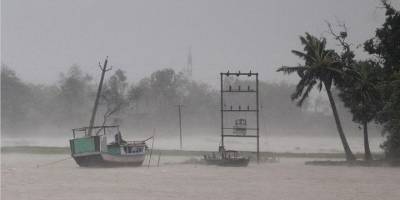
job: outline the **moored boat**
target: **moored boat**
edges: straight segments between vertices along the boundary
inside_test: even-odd
[[[247,166],[250,160],[248,157],[244,157],[240,155],[238,151],[230,150],[225,150],[223,146],[219,146],[219,152],[206,155],[204,155],[204,159],[207,164],[211,165],[226,166],[239,167],[243,167]]]
[[[96,135],[88,135],[88,127],[73,129],[73,139],[70,140],[71,155],[79,166],[84,167],[108,167],[131,166],[141,166],[145,158],[147,147],[145,141],[151,138],[141,141],[126,141],[122,139],[122,136],[119,130],[119,126],[99,126],[91,128],[96,131]],[[114,135],[114,139],[110,140],[110,136]]]
[[[99,66],[102,72],[98,89],[91,117],[89,126],[85,127],[72,129],[73,133],[73,139],[70,140],[70,145],[71,155],[79,166],[86,167],[102,167],[125,166],[141,166],[145,158],[147,147],[145,142],[152,137],[142,141],[124,141],[118,126],[105,126],[106,118],[104,118],[103,126],[94,126],[97,109],[101,94],[105,73],[112,68],[107,68],[108,58],[104,61],[103,66]],[[115,140],[109,138],[113,136]]]

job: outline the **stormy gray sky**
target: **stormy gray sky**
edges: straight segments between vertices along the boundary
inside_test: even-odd
[[[188,49],[192,50],[194,79],[215,84],[220,71],[233,70],[251,70],[260,72],[262,80],[277,81],[289,79],[274,71],[278,66],[295,64],[299,61],[289,50],[301,48],[297,37],[307,31],[313,34],[329,36],[326,32],[327,28],[324,19],[334,23],[339,19],[347,24],[351,42],[356,45],[373,36],[375,28],[384,22],[384,16],[378,0],[266,0],[262,1],[214,0],[199,0],[195,1],[171,0],[147,1],[125,0],[1,0],[1,61],[14,69],[23,80],[38,83],[54,83],[58,80],[60,72],[65,72],[72,64],[78,64],[87,72],[97,77],[98,73],[97,62],[109,56],[111,65],[126,71],[130,81],[134,82],[156,70],[167,67],[180,70],[186,65]],[[392,1],[398,9],[400,2]],[[336,46],[331,42],[330,47]]]

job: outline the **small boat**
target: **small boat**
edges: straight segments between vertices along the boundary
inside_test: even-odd
[[[95,118],[103,84],[105,73],[112,68],[107,68],[108,58],[107,58],[102,66],[99,65],[102,71],[101,77],[91,117],[89,126],[85,127],[72,129],[74,138],[69,141],[70,145],[71,155],[79,166],[86,167],[103,167],[126,166],[141,166],[145,158],[147,147],[145,142],[153,137],[147,139],[142,141],[124,141],[118,126],[104,126],[106,121],[104,118],[103,126],[94,126]],[[114,140],[110,140],[110,136],[114,136]]]
[[[97,133],[94,135],[88,135],[88,131],[89,127],[86,127],[73,129],[73,139],[70,140],[71,155],[79,166],[84,167],[110,167],[133,166],[140,166],[143,162],[148,148],[145,142],[151,138],[141,141],[126,141],[122,139],[122,136],[119,130],[119,126],[97,126],[91,128]],[[110,135],[114,135],[114,139],[110,140]]]
[[[238,151],[230,150],[225,150],[223,146],[219,146],[219,152],[217,153],[213,153],[208,155],[204,155],[204,159],[207,164],[212,165],[225,166],[240,167],[244,167],[248,165],[250,159],[247,157],[240,156],[239,152]]]

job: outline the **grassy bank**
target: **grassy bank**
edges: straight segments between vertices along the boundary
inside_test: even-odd
[[[5,147],[1,147],[1,153],[17,153],[36,154],[70,154],[70,149],[67,147],[55,147],[37,146],[9,146]]]
[[[15,153],[36,154],[70,154],[70,149],[67,147],[55,147],[33,146],[9,146],[5,147],[1,147],[1,153]],[[260,157],[263,158],[279,157],[288,158],[316,158],[337,159],[341,159],[345,158],[344,153],[304,153],[282,152],[260,152]],[[160,153],[165,156],[201,156],[211,153],[211,151],[198,151],[182,150],[184,151],[176,150],[153,150],[154,155]],[[247,151],[241,153],[246,156],[255,157],[257,153],[253,152],[245,152]],[[361,158],[364,156],[361,154],[356,154],[357,158]],[[381,153],[373,156],[376,157],[382,157]]]

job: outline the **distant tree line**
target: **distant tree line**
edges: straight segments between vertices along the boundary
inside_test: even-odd
[[[166,136],[176,134],[178,130],[178,117],[177,104],[183,104],[183,128],[185,134],[218,134],[220,123],[220,99],[219,89],[214,88],[208,84],[192,80],[183,73],[168,68],[157,71],[135,83],[129,82],[125,72],[119,69],[108,72],[101,96],[99,111],[96,118],[96,125],[107,124],[118,124],[130,130],[134,134],[151,132],[152,128],[157,128],[158,132]],[[59,80],[53,85],[33,84],[22,81],[11,68],[3,64],[1,70],[1,107],[2,133],[7,136],[19,136],[60,135],[69,136],[71,128],[88,126],[98,84],[98,80],[85,73],[76,65],[70,67],[68,71],[60,74]],[[297,107],[286,100],[290,92],[295,89],[294,85],[286,83],[271,83],[260,81],[261,127],[263,133],[277,135],[320,135],[320,131],[327,136],[334,127],[330,120],[330,114],[324,109],[326,100],[317,97],[315,101],[306,100],[307,107],[303,109]],[[247,87],[245,82],[242,81],[243,87]],[[349,128],[355,125],[347,124]],[[248,104],[243,103],[243,107]]]
[[[339,91],[340,99],[352,114],[353,121],[362,126],[364,137],[365,160],[371,160],[372,156],[369,147],[368,124],[373,121],[383,126],[383,133],[386,138],[386,140],[382,146],[386,153],[387,158],[394,160],[400,160],[400,12],[396,10],[387,1],[382,0],[382,4],[386,12],[386,19],[383,25],[376,30],[374,38],[365,41],[364,46],[364,50],[372,56],[368,59],[364,60],[356,60],[354,52],[351,45],[347,41],[347,30],[345,24],[338,24],[342,30],[338,33],[333,30],[332,25],[328,23],[330,33],[342,48],[339,52],[326,48],[326,37],[318,38],[307,33],[299,38],[304,48],[302,51],[292,50],[292,53],[304,60],[304,64],[297,66],[282,66],[277,70],[288,74],[297,73],[300,79],[292,96],[292,100],[298,100],[298,105],[301,106],[315,86],[316,86],[320,92],[323,88],[327,93],[339,135],[345,151],[347,160],[351,161],[355,159],[346,138],[334,96],[332,94],[332,90],[335,89]]]

